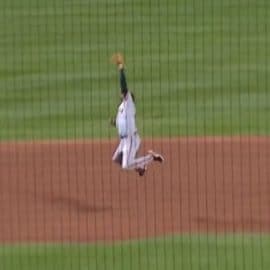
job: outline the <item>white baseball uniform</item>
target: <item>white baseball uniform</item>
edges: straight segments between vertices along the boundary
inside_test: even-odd
[[[136,109],[131,95],[129,91],[128,91],[125,97],[122,101],[118,108],[116,120],[116,125],[120,139],[120,142],[112,158],[115,162],[122,153],[122,163],[121,165],[123,169],[130,169],[145,168],[149,163],[153,161],[153,156],[150,154],[142,157],[136,158],[136,155],[139,149],[140,144],[141,140],[137,132],[135,117],[136,115]]]

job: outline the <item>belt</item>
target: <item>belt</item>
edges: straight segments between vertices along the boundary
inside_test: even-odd
[[[121,136],[120,134],[120,139],[128,138],[130,136],[127,135],[123,135]],[[136,131],[131,135],[136,135],[137,133],[137,131]]]

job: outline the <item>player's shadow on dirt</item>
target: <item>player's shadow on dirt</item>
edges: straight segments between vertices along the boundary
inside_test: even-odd
[[[89,205],[86,201],[82,201],[76,198],[64,197],[53,197],[52,199],[51,197],[51,202],[53,205],[62,209],[67,209],[73,210],[77,212],[84,213],[101,213],[109,211],[112,211],[112,207],[111,206],[107,206]]]

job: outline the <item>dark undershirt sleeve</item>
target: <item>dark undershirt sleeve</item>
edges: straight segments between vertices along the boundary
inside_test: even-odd
[[[121,91],[124,95],[125,97],[128,91],[127,85],[126,78],[124,70],[124,68],[123,68],[121,69],[120,70],[120,85]]]

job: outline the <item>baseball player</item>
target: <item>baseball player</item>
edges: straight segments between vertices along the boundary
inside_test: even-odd
[[[120,80],[121,100],[116,117],[116,118],[112,120],[112,124],[118,129],[118,133],[120,140],[118,147],[113,155],[112,160],[119,164],[124,170],[131,170],[133,169],[138,172],[140,176],[143,176],[147,168],[147,165],[154,161],[162,163],[164,159],[161,155],[151,150],[149,150],[147,155],[141,157],[137,157],[137,152],[138,152],[141,141],[137,130],[135,117],[136,113],[134,98],[133,94],[128,90],[125,74],[124,67],[124,61],[123,56],[119,53],[113,55],[112,62],[117,65],[119,72]]]

